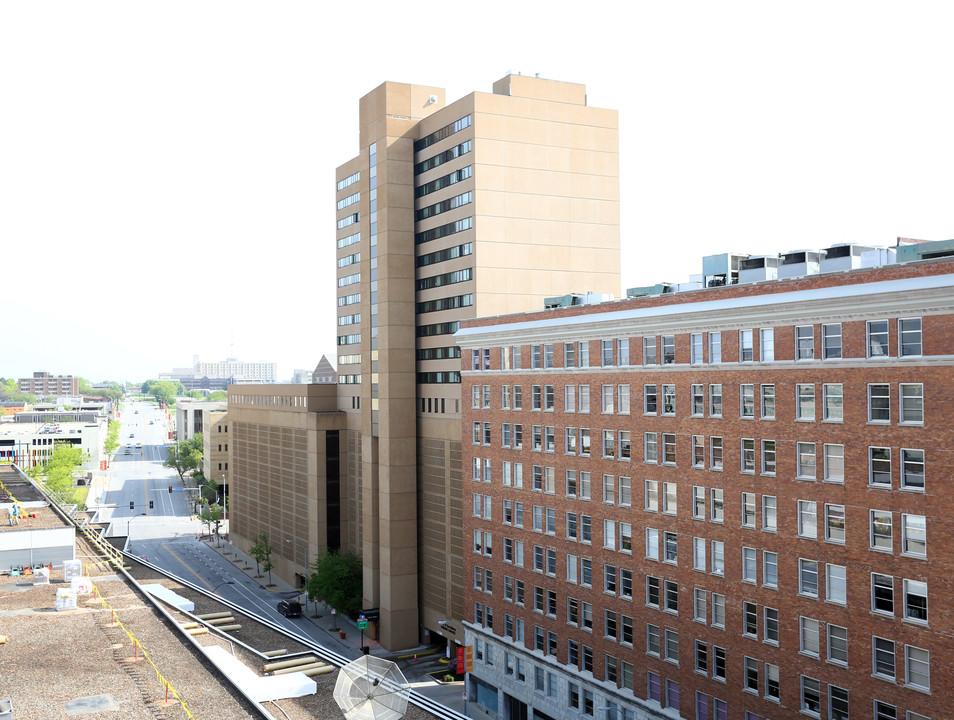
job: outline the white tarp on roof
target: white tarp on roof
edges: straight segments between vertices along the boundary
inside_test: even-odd
[[[210,646],[200,648],[222,673],[235,685],[239,687],[252,699],[257,702],[266,702],[284,698],[299,697],[316,693],[316,682],[301,672],[264,677],[260,676],[222,646]]]
[[[193,612],[195,609],[194,603],[179,595],[173,591],[159,584],[143,584],[142,589],[166,603],[182,611]]]

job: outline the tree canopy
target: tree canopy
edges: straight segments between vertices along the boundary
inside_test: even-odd
[[[168,406],[172,404],[177,396],[186,395],[185,387],[180,382],[148,380],[142,384],[142,394],[151,395],[160,403]]]
[[[355,618],[361,609],[363,584],[361,558],[353,553],[327,552],[314,561],[311,567],[313,571],[309,576],[306,584],[309,600],[322,599],[341,613]]]
[[[181,481],[186,474],[198,470],[202,467],[203,453],[203,433],[197,433],[193,438],[180,442],[177,446],[169,448],[168,455],[162,466],[176,470]]]

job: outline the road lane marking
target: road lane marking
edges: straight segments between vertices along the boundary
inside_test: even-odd
[[[164,549],[168,552],[211,591],[213,590],[213,586],[209,583],[197,573],[181,558],[173,551],[167,547],[165,543],[160,543],[160,547]]]

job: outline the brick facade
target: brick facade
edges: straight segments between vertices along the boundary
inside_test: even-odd
[[[919,263],[468,322],[458,338],[463,350],[464,584],[468,641],[478,651],[471,693],[502,717],[659,717],[718,718],[839,717],[919,720],[945,718],[952,684],[952,500],[942,485],[952,446],[952,413],[949,403],[954,325],[954,264],[944,261]],[[644,363],[643,338],[653,338],[657,362]],[[522,408],[514,408],[515,386],[521,387]],[[709,355],[718,338],[722,361]],[[522,466],[522,487],[515,487],[516,466]],[[523,447],[514,447],[519,424]],[[522,502],[522,528],[515,519]]]

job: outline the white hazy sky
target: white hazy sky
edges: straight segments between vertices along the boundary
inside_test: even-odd
[[[953,6],[950,2],[556,2],[499,2],[429,4],[211,1],[18,2],[0,1],[0,376],[21,377],[41,369],[99,380],[142,380],[200,358],[277,362],[282,378],[334,354],[334,168],[357,153],[357,100],[385,80],[444,86],[449,102],[475,90],[484,91],[509,71],[587,84],[589,104],[620,110],[622,287],[681,280],[701,271],[701,255],[727,251],[763,254],[849,242],[888,245],[900,237],[954,239]]]

